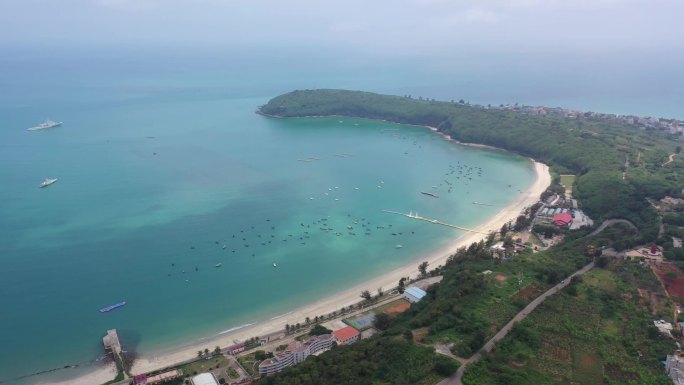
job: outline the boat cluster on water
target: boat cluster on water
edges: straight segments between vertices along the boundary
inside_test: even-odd
[[[60,121],[53,121],[48,119],[48,120],[33,127],[27,128],[27,131],[37,131],[51,128],[60,126],[64,123]],[[39,186],[40,188],[44,188],[49,186],[53,184],[59,180],[56,178],[46,178]]]

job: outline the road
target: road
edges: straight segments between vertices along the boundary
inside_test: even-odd
[[[638,231],[638,228],[631,222],[625,219],[608,219],[603,222],[598,228],[588,235],[589,236],[593,236],[598,234],[604,230],[607,227],[617,223],[622,223],[626,224],[633,229],[637,231]]]
[[[491,339],[476,353],[468,359],[460,366],[455,374],[448,378],[438,383],[437,385],[462,385],[462,378],[468,364],[478,361],[482,356],[483,353],[488,353],[492,350],[496,343],[503,339],[513,327],[518,322],[524,319],[540,304],[550,296],[556,293],[561,289],[567,286],[570,282],[572,277],[584,274],[595,266],[593,261],[573,274],[532,301],[523,309],[518,313]]]

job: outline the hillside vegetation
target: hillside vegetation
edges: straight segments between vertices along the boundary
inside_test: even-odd
[[[680,196],[684,178],[684,162],[677,156],[673,162],[663,166],[671,154],[679,151],[677,138],[662,131],[644,130],[619,122],[587,116],[568,118],[559,114],[533,115],[510,110],[492,109],[458,103],[429,100],[418,100],[408,97],[382,95],[366,92],[339,90],[307,90],[291,92],[274,98],[260,108],[259,113],[280,117],[328,116],[337,115],[385,120],[397,123],[430,126],[459,141],[490,145],[531,157],[550,165],[555,172],[578,174],[573,192],[589,215],[600,221],[605,218],[627,218],[639,227],[642,239],[634,241],[652,241],[657,235],[657,215],[645,198],[660,198],[666,195]]]

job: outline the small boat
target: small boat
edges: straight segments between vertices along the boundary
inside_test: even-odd
[[[277,266],[277,265],[274,261],[273,266],[275,269]]]
[[[421,191],[422,194],[436,198],[438,198],[440,197],[435,194],[429,192],[425,192]]]
[[[215,265],[216,268],[220,268],[222,265],[222,263],[218,263]]]
[[[53,121],[48,119],[44,122],[34,127],[31,127],[26,130],[29,131],[35,131],[40,130],[61,126],[63,122],[59,122]]]
[[[122,301],[122,302],[112,305],[102,308],[99,310],[102,314],[103,313],[109,312],[118,308],[121,307],[125,306],[127,303],[126,301]]]
[[[398,244],[394,247],[398,249],[404,248],[403,247],[403,246],[399,244]]]
[[[47,178],[40,184],[40,186],[38,187],[42,188],[46,187],[58,181],[58,179],[56,178],[53,179]]]

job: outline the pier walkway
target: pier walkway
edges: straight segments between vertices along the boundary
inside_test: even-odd
[[[418,214],[409,213],[409,214],[388,210],[381,210],[384,212],[393,214],[400,215],[413,219],[420,220],[430,223],[449,227],[458,229],[464,231],[477,233],[482,234],[489,234],[486,232],[482,231],[468,228],[440,221],[435,219],[431,219],[419,216]]]

